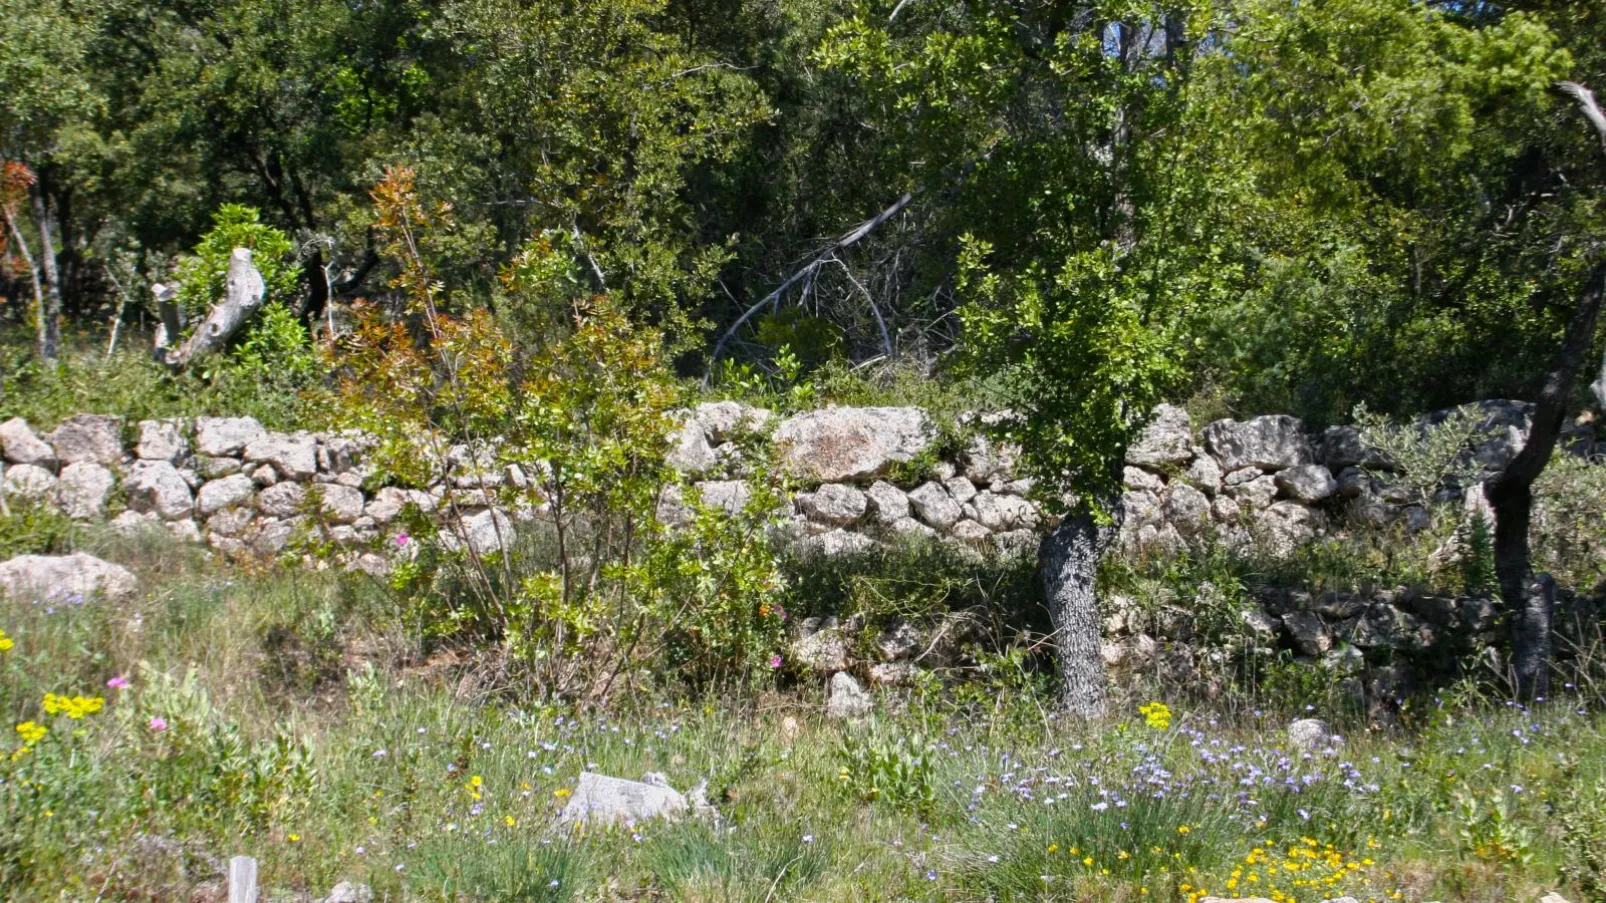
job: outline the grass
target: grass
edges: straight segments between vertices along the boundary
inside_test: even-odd
[[[342,879],[370,884],[381,901],[632,900],[1196,900],[1203,891],[1311,901],[1343,892],[1368,900],[1529,900],[1554,887],[1584,901],[1584,880],[1561,873],[1602,837],[1568,835],[1569,815],[1597,810],[1606,795],[1606,724],[1598,699],[1569,695],[1530,710],[1468,696],[1415,700],[1397,729],[1371,732],[1341,712],[1316,712],[1353,731],[1342,746],[1305,753],[1288,749],[1282,730],[1296,710],[1196,703],[1177,687],[1169,726],[1153,728],[1129,705],[1096,729],[1057,720],[1031,685],[885,695],[874,727],[887,754],[853,760],[847,753],[865,730],[824,721],[814,684],[732,699],[638,698],[604,712],[518,699],[473,681],[472,659],[424,658],[369,585],[327,573],[225,570],[166,542],[89,534],[81,546],[133,564],[148,592],[128,605],[5,603],[0,624],[16,645],[0,656],[0,707],[12,722],[38,721],[50,734],[19,755],[20,734],[0,742],[0,888],[12,900],[216,899],[217,863],[244,852],[261,860],[268,901],[317,898]],[[658,770],[683,789],[707,777],[719,822],[645,823],[599,834],[561,830],[552,821],[582,768],[634,778]],[[106,709],[77,721],[40,712],[44,693],[107,697]],[[929,785],[879,796],[863,788],[904,786]],[[121,674],[129,688],[105,687]]]

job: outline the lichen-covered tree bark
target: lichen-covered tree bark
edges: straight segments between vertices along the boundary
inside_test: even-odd
[[[1054,629],[1061,680],[1059,690],[1062,709],[1083,718],[1101,718],[1107,711],[1106,675],[1101,650],[1101,618],[1095,586],[1099,562],[1119,529],[1121,510],[1119,504],[1110,507],[1111,521],[1101,522],[1088,512],[1069,515],[1042,542],[1039,553],[1040,572],[1044,582],[1045,598]]]

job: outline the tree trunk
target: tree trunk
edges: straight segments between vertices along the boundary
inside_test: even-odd
[[[197,326],[182,347],[174,350],[166,345],[176,338],[176,307],[163,307],[164,325],[158,333],[157,358],[175,372],[184,369],[194,360],[221,349],[265,301],[265,285],[262,277],[253,264],[251,250],[237,247],[232,253],[226,280],[226,295],[209,313],[206,319]]]
[[[1555,589],[1547,574],[1535,579],[1530,570],[1529,530],[1533,503],[1532,486],[1550,460],[1564,422],[1574,383],[1591,347],[1606,285],[1606,264],[1600,264],[1587,277],[1562,346],[1552,364],[1535,405],[1532,427],[1522,449],[1499,475],[1483,487],[1495,515],[1494,556],[1504,610],[1510,620],[1512,653],[1519,698],[1533,698],[1546,692],[1551,644],[1550,625]]]
[[[60,355],[62,302],[61,288],[52,229],[51,213],[42,191],[36,190],[31,195],[34,216],[40,233],[41,247],[39,264],[43,274],[43,293],[38,326],[38,352],[41,358],[54,363]]]
[[[1122,513],[1119,503],[1111,507],[1112,521],[1101,525],[1089,512],[1067,516],[1056,529],[1044,538],[1040,547],[1039,560],[1048,610],[1054,627],[1061,682],[1059,690],[1060,707],[1070,713],[1090,720],[1107,714],[1106,678],[1101,645],[1101,619],[1096,590],[1097,570],[1103,555],[1118,531]]]

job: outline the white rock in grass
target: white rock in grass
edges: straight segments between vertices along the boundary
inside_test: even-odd
[[[192,492],[182,473],[167,460],[140,460],[131,467],[125,480],[124,490],[132,509],[141,512],[153,512],[161,518],[170,520],[185,519],[191,515],[194,505]]]
[[[830,693],[827,703],[826,713],[828,717],[839,719],[850,719],[864,717],[871,712],[873,705],[869,695],[852,676],[845,672],[837,672],[830,680]]]
[[[250,417],[236,418],[202,417],[196,419],[196,451],[199,455],[218,457],[238,457],[250,443],[264,435],[266,431],[258,421]]]
[[[1343,742],[1332,731],[1327,723],[1319,719],[1299,719],[1292,723],[1287,730],[1288,742],[1297,749],[1309,751]]]
[[[827,483],[811,493],[800,493],[795,497],[799,510],[812,521],[837,526],[845,526],[856,522],[862,518],[868,509],[869,501],[865,493],[851,486],[837,483]]]
[[[919,518],[938,530],[947,531],[963,517],[963,510],[960,504],[954,500],[942,484],[935,482],[927,482],[909,493],[908,498]]]
[[[888,527],[910,516],[910,505],[907,495],[901,490],[886,481],[877,481],[865,492],[868,498],[870,511],[876,523],[884,527]]]
[[[22,555],[0,564],[0,590],[16,601],[66,602],[82,601],[97,596],[113,599],[121,599],[132,595],[138,586],[135,576],[125,568],[84,553],[63,556]]]
[[[3,483],[6,494],[12,498],[41,499],[48,497],[56,483],[56,476],[43,467],[31,464],[16,464],[5,469]]]
[[[58,459],[65,464],[88,462],[105,465],[119,463],[123,454],[121,439],[122,418],[108,415],[79,414],[62,421],[46,438],[54,448]]]
[[[565,825],[585,825],[590,828],[603,828],[620,824],[633,824],[657,818],[676,818],[689,812],[692,807],[687,797],[670,787],[661,775],[649,775],[649,781],[638,782],[589,772],[582,772],[566,806],[559,815],[558,822]]]
[[[210,481],[202,485],[197,495],[196,508],[198,514],[204,517],[227,508],[237,506],[249,500],[256,491],[256,484],[249,476],[242,474],[234,474],[223,478]]]

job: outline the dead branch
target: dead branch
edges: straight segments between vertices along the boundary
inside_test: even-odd
[[[169,287],[160,285],[154,286],[162,316],[163,324],[156,337],[156,358],[174,371],[181,371],[196,359],[221,349],[265,301],[265,282],[253,264],[251,250],[237,247],[231,255],[224,297],[198,326],[179,349],[169,347],[182,328],[176,301],[176,292]]]

